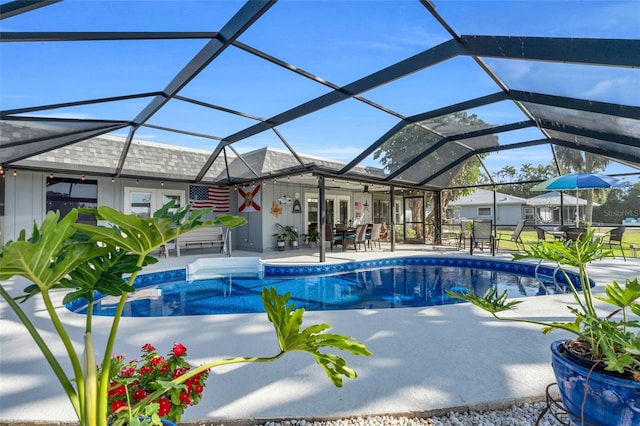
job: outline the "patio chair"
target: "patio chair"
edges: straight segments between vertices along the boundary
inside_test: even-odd
[[[447,240],[449,244],[453,241],[457,249],[461,248],[463,241],[462,242],[463,237],[462,226],[461,222],[456,224],[448,225],[443,225],[441,235],[441,243],[444,244]]]
[[[622,241],[623,235],[626,229],[625,225],[613,229],[607,232],[603,238],[603,243],[608,244],[611,250],[613,250],[612,244],[617,244],[621,249],[624,260],[626,261],[626,257],[622,245]],[[612,253],[615,259],[615,254]]]
[[[340,244],[344,244],[343,239],[343,233],[334,233],[333,228],[330,224],[324,224],[325,234],[325,238],[324,236],[325,241],[329,242],[331,251],[333,251],[333,246]]]
[[[492,231],[493,229],[492,220],[480,219],[473,219],[473,227],[471,235],[471,241],[470,254],[473,254],[475,246],[484,252],[484,244],[488,243],[492,255],[495,255],[495,240]]]
[[[545,241],[546,241],[546,232],[543,228],[536,226],[533,228],[536,230],[537,238],[537,244],[540,244],[540,242]]]
[[[551,233],[554,237],[555,240],[563,240],[565,237],[566,230],[570,228],[570,226],[566,225],[557,225],[559,226],[555,226],[552,230]]]
[[[575,242],[580,239],[582,238],[582,236],[586,234],[586,230],[585,228],[577,227],[570,227],[565,230],[565,241],[570,241]]]
[[[495,241],[496,247],[496,252],[499,252],[499,247],[500,241],[510,241],[516,243],[516,249],[524,251],[525,247],[523,242],[520,236],[524,228],[525,224],[525,220],[519,220],[515,228],[513,233],[509,236],[505,234],[499,234]]]
[[[369,234],[365,235],[365,239],[366,238],[370,248],[372,248],[372,243],[376,243],[377,242],[380,249],[381,249],[381,234],[382,224],[378,223],[379,224],[373,224],[371,231]]]
[[[346,245],[348,241],[354,245],[354,249],[357,251],[358,247],[363,244],[366,252],[366,232],[367,224],[364,225],[359,225],[357,226],[354,234],[348,234],[345,236],[344,243]]]

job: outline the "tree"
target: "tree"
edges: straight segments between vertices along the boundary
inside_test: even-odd
[[[444,139],[441,135],[450,135],[459,134],[491,126],[473,114],[469,115],[465,112],[458,112],[419,123],[407,125],[384,142],[372,157],[378,159],[388,172],[392,173],[400,169],[413,159],[422,154]],[[489,135],[465,140],[464,146],[452,141],[447,141],[427,156],[411,167],[403,171],[398,177],[408,182],[418,183],[440,171],[443,166],[469,152],[468,146],[494,146],[498,144],[496,136]],[[465,186],[479,183],[481,176],[479,156],[474,156],[435,178],[436,182],[442,186]],[[463,195],[473,192],[472,188],[463,190],[443,191],[442,204],[442,212],[444,212],[449,202]],[[427,201],[433,200],[434,193],[427,193]],[[426,221],[433,220],[433,211],[427,216]],[[422,238],[422,230],[415,230],[419,233],[416,238]],[[489,154],[480,154],[482,158]]]
[[[525,182],[543,180],[549,179],[555,175],[553,165],[550,164],[546,166],[540,164],[537,166],[533,166],[529,163],[521,165],[519,172],[512,166],[506,166],[497,173],[498,180],[503,182],[507,181],[514,182]],[[523,183],[513,183],[500,186],[500,192],[514,196],[525,198],[529,198],[538,194],[531,193],[531,185]]]
[[[594,207],[593,218],[594,222],[620,224],[626,217],[636,218],[640,218],[640,182],[636,182],[631,188],[613,188],[608,191],[608,196],[606,202],[598,207]]]
[[[560,166],[564,168],[563,172],[596,173],[602,172],[610,162],[608,158],[595,154],[570,148],[560,146],[556,146],[555,150]],[[586,221],[591,224],[593,217],[594,190],[589,189],[587,192]],[[607,195],[607,191],[597,191],[596,196],[601,204],[606,201]]]

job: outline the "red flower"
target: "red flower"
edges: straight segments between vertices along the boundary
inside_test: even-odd
[[[180,392],[179,398],[182,402],[186,404],[191,405],[191,401],[188,394],[183,392],[181,394]]]
[[[139,388],[134,392],[132,396],[136,399],[143,399],[147,397],[148,395],[146,391],[145,393],[145,390],[141,388]]]
[[[127,408],[127,403],[123,400],[116,400],[112,402],[111,405],[112,412],[117,412],[123,409],[123,407]]]
[[[152,372],[153,371],[153,367],[146,366],[142,366],[141,368],[140,366],[139,372],[141,375],[145,375]]]
[[[156,366],[164,362],[165,361],[164,357],[160,356],[157,356],[151,360],[151,364],[154,366]]]
[[[112,384],[117,386],[113,388],[108,391],[108,395],[111,396],[124,395],[126,394],[126,390],[124,386],[123,385],[117,385],[117,382]]]
[[[159,407],[158,414],[159,416],[163,416],[169,413],[171,408],[171,402],[164,397],[160,397],[162,398],[158,401]]]
[[[185,346],[180,343],[178,343],[174,342],[174,347],[172,351],[175,356],[179,357],[185,355],[187,350]]]
[[[135,372],[135,367],[132,366],[125,369],[122,369],[119,374],[123,377],[132,377]]]
[[[140,361],[134,360],[126,362],[123,355],[116,355],[113,362],[118,372],[110,381],[108,400],[111,414],[115,414],[115,419],[125,419],[129,414],[126,410],[132,408],[160,388],[159,381],[169,381],[180,377],[191,369],[189,365],[182,357],[186,355],[187,347],[175,341],[173,347],[166,357],[160,356],[153,345],[145,344],[142,348],[142,357]],[[206,371],[184,381],[185,388],[177,395],[172,392],[166,393],[155,401],[158,405],[157,414],[174,422],[179,421],[186,408],[200,402],[206,379],[208,378],[210,372]]]

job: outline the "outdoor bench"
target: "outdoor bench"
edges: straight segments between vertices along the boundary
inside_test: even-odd
[[[221,253],[224,247],[223,227],[210,226],[194,230],[182,235],[172,242],[168,244],[169,247],[174,245],[176,254],[179,258],[181,248],[188,249],[188,248],[219,247]],[[160,255],[166,257],[168,254],[168,248],[163,246],[160,250]]]

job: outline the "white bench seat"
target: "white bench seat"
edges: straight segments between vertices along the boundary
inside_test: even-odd
[[[197,229],[182,235],[170,243],[166,246],[161,247],[160,252],[160,256],[168,257],[168,248],[174,247],[176,255],[179,258],[181,249],[209,247],[219,247],[219,251],[222,252],[224,247],[224,239],[223,228],[218,226],[211,226]]]

